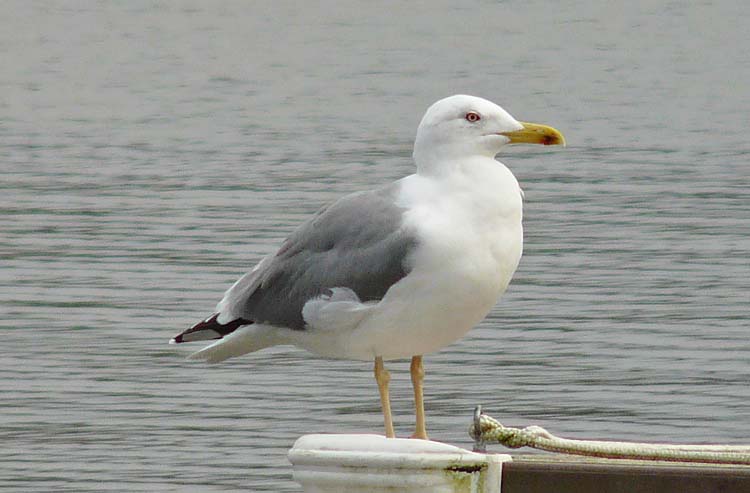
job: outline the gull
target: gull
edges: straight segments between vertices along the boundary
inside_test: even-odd
[[[374,361],[374,372],[379,391],[386,437],[395,437],[388,389],[390,375],[383,362],[387,360],[411,358],[410,372],[414,391],[416,423],[414,438],[427,439],[423,397],[423,355],[435,352],[459,339],[486,316],[508,286],[521,258],[523,245],[522,210],[523,193],[511,170],[494,158],[506,144],[565,145],[563,134],[549,126],[517,121],[501,107],[483,98],[458,94],[441,99],[428,108],[418,127],[413,152],[416,173],[370,191],[352,193],[325,207],[295,229],[276,251],[269,254],[225,292],[212,315],[172,338],[171,343],[219,339],[189,357],[213,363],[276,345],[294,345],[324,357]]]

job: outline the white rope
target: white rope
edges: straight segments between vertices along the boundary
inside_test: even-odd
[[[526,446],[545,451],[605,458],[672,461],[677,462],[695,462],[750,465],[750,445],[692,445],[578,440],[561,438],[553,435],[540,426],[530,426],[522,429],[506,427],[491,417],[480,413],[482,408],[478,406],[475,412],[474,422],[470,428],[469,433],[476,442],[475,451],[484,451],[484,443],[499,443],[509,448],[518,448]]]

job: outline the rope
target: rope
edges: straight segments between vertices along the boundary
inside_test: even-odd
[[[529,426],[523,429],[506,427],[493,418],[481,413],[481,405],[475,409],[474,421],[468,433],[475,441],[475,451],[484,452],[486,443],[499,443],[509,448],[531,447],[536,449],[560,453],[617,459],[630,459],[660,461],[716,463],[721,464],[739,464],[750,465],[750,445],[694,445],[639,443],[633,442],[576,440],[557,437],[540,426]]]

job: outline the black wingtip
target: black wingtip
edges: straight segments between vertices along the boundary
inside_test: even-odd
[[[243,325],[248,325],[254,322],[245,319],[239,318],[225,324],[218,323],[219,314],[215,313],[210,317],[198,323],[174,337],[169,343],[176,344],[200,340],[219,339],[227,335]]]

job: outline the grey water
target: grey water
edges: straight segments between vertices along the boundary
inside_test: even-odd
[[[519,119],[553,125],[567,136],[568,148],[511,147],[499,157],[514,171],[525,191],[525,254],[511,287],[486,320],[462,340],[425,359],[428,425],[432,438],[470,448],[466,431],[475,404],[510,426],[541,425],[562,436],[685,442],[750,443],[750,140],[748,136],[750,52],[747,48],[750,4],[743,2],[472,1],[466,2],[44,2],[0,2],[0,414],[0,491],[297,491],[285,453],[301,434],[328,432],[382,432],[379,402],[369,363],[324,360],[292,348],[275,348],[210,367],[184,359],[196,347],[167,345],[171,336],[209,314],[225,289],[319,207],[351,191],[371,188],[413,172],[410,146],[421,115],[432,101],[457,92],[479,95],[499,103]],[[397,433],[408,436],[414,423],[407,363],[390,364]]]

